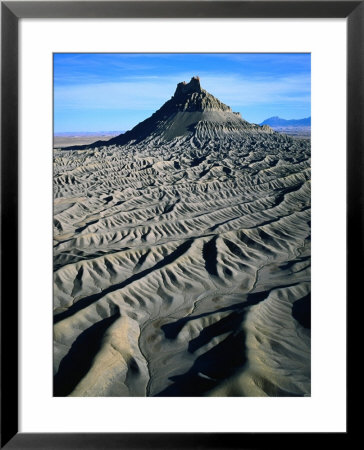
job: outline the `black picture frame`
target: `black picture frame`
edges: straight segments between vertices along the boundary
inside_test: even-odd
[[[364,103],[364,1],[236,1],[55,1],[7,1],[1,2],[1,228],[1,448],[14,449],[175,449],[206,448],[217,449],[240,448],[267,448],[278,443],[280,447],[295,447],[297,443],[304,446],[313,438],[316,445],[328,438],[326,433],[302,433],[298,439],[297,433],[277,433],[68,433],[18,433],[18,426],[18,294],[18,257],[20,248],[18,242],[18,80],[18,21],[22,18],[260,18],[347,18],[347,232],[347,313],[349,301],[359,290],[359,284],[363,271],[363,181]],[[348,409],[346,433],[330,433],[338,445],[347,445],[350,428],[350,412]],[[351,347],[349,338],[346,346],[349,352]]]

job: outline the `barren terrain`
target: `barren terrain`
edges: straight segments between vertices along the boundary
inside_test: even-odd
[[[179,83],[173,97],[152,116],[132,130],[109,141],[54,151],[54,396],[310,396],[310,142],[274,132],[267,126],[251,125],[202,88],[197,77],[187,84]]]

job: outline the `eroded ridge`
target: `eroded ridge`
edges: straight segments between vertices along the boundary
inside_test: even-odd
[[[310,141],[293,139],[247,122],[205,91],[196,79],[191,84],[179,85],[170,102],[179,102],[177,107],[167,103],[141,127],[109,142],[87,148],[54,151],[54,393],[58,396],[301,396],[310,394]]]

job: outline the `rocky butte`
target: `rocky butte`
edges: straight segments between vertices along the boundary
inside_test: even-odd
[[[201,88],[199,77],[193,77],[189,83],[183,82],[179,83],[173,96],[158,110],[150,117],[138,124],[131,130],[108,141],[107,145],[124,145],[132,143],[139,143],[146,139],[150,141],[167,142],[177,138],[195,135],[204,140],[219,137],[232,133],[240,135],[248,133],[273,133],[272,129],[266,125],[261,126],[251,124],[243,119],[240,114],[232,111],[230,107],[226,105],[205,90]],[[64,150],[79,150],[87,148],[94,148],[106,145],[105,141],[98,141],[90,145],[68,147]]]

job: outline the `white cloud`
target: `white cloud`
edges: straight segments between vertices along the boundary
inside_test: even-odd
[[[310,78],[307,76],[297,76],[277,78],[263,77],[246,79],[243,77],[232,76],[226,77],[209,77],[207,76],[205,80],[206,89],[209,90],[208,85],[214,90],[214,95],[227,103],[231,106],[237,105],[242,106],[246,106],[260,104],[268,104],[280,102],[305,102],[310,101]]]
[[[245,107],[250,105],[282,103],[289,103],[306,104],[310,102],[310,77],[306,75],[299,75],[277,78],[260,76],[252,78],[246,78],[240,75],[231,75],[217,74],[213,75],[201,73],[195,74],[188,73],[169,77],[157,76],[136,77],[127,81],[99,83],[77,84],[66,86],[55,87],[54,98],[56,109],[91,109],[134,110],[156,110],[173,95],[177,83],[184,80],[188,82],[192,75],[200,75],[202,87],[231,107]]]

